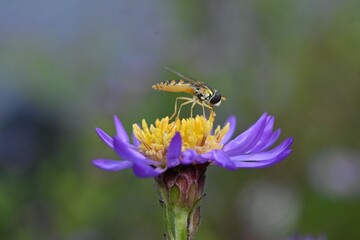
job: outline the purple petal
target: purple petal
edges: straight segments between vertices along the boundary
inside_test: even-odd
[[[226,155],[223,151],[217,150],[215,150],[208,153],[212,154],[211,159],[215,165],[225,168],[229,170],[234,170],[237,168],[235,163],[229,158]]]
[[[267,150],[269,148],[276,142],[279,137],[281,133],[281,129],[277,129],[274,133],[273,132],[267,144],[262,148],[259,150],[262,151]]]
[[[259,119],[256,123],[243,133],[241,134],[236,138],[225,145],[223,149],[228,153],[226,154],[235,154],[244,153],[251,148],[256,145],[257,142],[260,138],[266,125],[267,115],[265,112]]]
[[[115,150],[120,157],[134,163],[151,164],[157,165],[159,163],[154,161],[148,159],[143,155],[139,152],[133,149],[133,146],[127,143],[122,141],[120,138],[116,137],[114,137],[114,146]]]
[[[115,128],[117,133],[117,137],[118,137],[123,141],[127,143],[129,143],[129,137],[124,128],[121,122],[115,114],[114,116],[114,120]]]
[[[204,163],[213,161],[213,151],[209,151],[211,152],[207,152],[203,154],[196,156],[195,161],[195,163],[202,164]]]
[[[133,144],[135,147],[138,147],[140,144],[139,140],[137,139],[134,133],[132,134]]]
[[[178,132],[176,132],[169,145],[167,152],[167,166],[170,168],[180,164],[180,160],[179,159],[181,152],[182,143],[182,139],[180,133]]]
[[[133,171],[136,176],[140,178],[145,178],[158,176],[159,175],[165,171],[166,171],[166,168],[163,169],[159,168],[154,168],[148,165],[136,163],[134,163],[133,167]]]
[[[283,160],[291,153],[292,149],[289,149],[281,153],[275,157],[264,161],[252,161],[246,162],[248,161],[237,162],[236,164],[237,168],[258,168],[267,167],[275,164]]]
[[[238,136],[234,139],[224,146],[224,150],[228,150],[233,149],[235,143],[235,148],[240,144],[244,144],[242,143],[246,142],[247,138],[252,135],[252,133],[253,129],[257,127],[261,122],[265,120],[267,116],[265,112],[258,120],[245,131]]]
[[[190,164],[194,162],[197,155],[196,151],[192,149],[189,149],[187,150],[183,152],[182,151],[181,158],[181,163],[185,165]]]
[[[230,124],[229,129],[229,130],[224,137],[221,142],[221,144],[226,144],[232,137],[235,131],[236,127],[236,118],[234,116],[230,116],[226,121],[224,125],[224,126],[228,123]]]
[[[272,116],[268,116],[267,120],[266,125],[259,141],[256,143],[257,144],[247,151],[247,153],[256,152],[257,152],[265,146],[268,142],[272,135],[274,122],[274,117]]]
[[[279,145],[275,148],[269,151],[256,153],[248,154],[241,154],[233,156],[230,156],[230,159],[236,162],[239,161],[265,161],[269,159],[273,159],[284,151],[288,150],[288,149],[291,145],[293,141],[293,138],[289,138],[285,140]]]
[[[107,159],[97,159],[92,161],[93,165],[101,169],[109,171],[117,171],[127,169],[132,167],[132,163],[128,161],[111,160]]]
[[[96,128],[96,131],[98,135],[109,147],[113,148],[113,138],[111,137],[105,132],[101,129],[100,128]]]

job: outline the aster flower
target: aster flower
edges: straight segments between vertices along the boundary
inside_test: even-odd
[[[164,118],[155,122],[149,126],[145,120],[142,121],[141,127],[135,123],[133,126],[133,141],[131,143],[128,135],[119,119],[114,115],[114,120],[116,131],[116,135],[111,137],[105,132],[98,128],[96,130],[101,139],[120,156],[123,160],[97,159],[92,163],[99,168],[110,171],[117,171],[131,168],[136,176],[141,178],[154,177],[158,176],[163,173],[168,169],[181,165],[200,164],[208,164],[222,167],[228,170],[235,170],[239,168],[257,168],[270,166],[284,159],[290,154],[291,150],[292,138],[288,138],[274,148],[270,149],[280,136],[280,129],[273,131],[274,121],[274,117],[264,113],[253,125],[244,132],[230,141],[235,131],[236,123],[235,117],[230,117],[222,128],[219,125],[213,132],[213,119],[207,119],[201,116],[169,122],[169,118]]]
[[[96,167],[109,171],[118,171],[131,168],[136,176],[142,178],[154,177],[160,198],[161,205],[164,209],[164,215],[167,232],[164,236],[168,240],[193,240],[201,219],[200,201],[204,196],[205,172],[209,164],[232,170],[240,168],[258,168],[272,165],[286,158],[291,152],[292,137],[287,139],[275,147],[271,148],[280,136],[280,129],[273,131],[274,117],[264,113],[253,125],[240,135],[232,139],[236,125],[236,117],[230,117],[222,127],[219,126],[213,131],[213,115],[208,120],[203,116],[196,116],[195,118],[177,119],[171,122],[168,117],[156,121],[149,126],[144,119],[141,125],[133,124],[132,142],[118,118],[114,116],[116,134],[112,137],[100,129],[96,130],[101,139],[120,156],[122,160],[96,159],[92,162]]]

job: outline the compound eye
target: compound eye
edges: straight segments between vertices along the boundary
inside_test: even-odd
[[[221,102],[222,97],[219,91],[215,90],[215,94],[214,95],[210,100],[210,104],[214,106],[219,106]]]

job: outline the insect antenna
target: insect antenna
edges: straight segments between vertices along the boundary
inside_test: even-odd
[[[165,69],[177,75],[178,77],[183,78],[183,79],[193,83],[198,82],[196,81],[193,79],[191,79],[191,78],[184,75],[174,70],[167,66],[164,66]]]

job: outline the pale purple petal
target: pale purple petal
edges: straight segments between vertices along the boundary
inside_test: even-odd
[[[153,164],[155,165],[159,163],[148,159],[143,155],[139,152],[133,149],[131,145],[123,141],[117,137],[114,137],[114,146],[115,150],[120,157],[127,160],[132,162],[135,163],[149,164]]]
[[[145,178],[158,176],[159,175],[165,171],[166,171],[166,168],[162,169],[163,168],[154,168],[148,165],[144,164],[134,163],[133,166],[133,171],[136,176],[140,178]]]
[[[234,148],[236,148],[242,144],[246,143],[248,138],[252,136],[253,129],[255,128],[265,120],[267,116],[267,113],[264,113],[257,121],[256,123],[255,123],[251,126],[245,131],[234,139],[226,144],[224,147],[224,150],[228,151]]]
[[[263,151],[268,149],[269,148],[276,142],[279,137],[281,133],[281,129],[277,129],[274,133],[273,132],[269,140],[265,146],[258,151]]]
[[[211,157],[209,156],[214,164],[221,167],[225,168],[229,170],[235,170],[236,168],[236,164],[229,158],[226,155],[223,151],[217,150],[215,150],[210,152],[206,155],[210,155],[211,153]]]
[[[181,136],[179,132],[176,132],[170,143],[168,147],[167,154],[167,166],[170,168],[180,164],[180,159],[179,159],[181,152],[182,144],[182,140]]]
[[[256,123],[246,131],[238,137],[226,144],[223,149],[228,153],[226,154],[237,154],[246,152],[248,150],[255,145],[262,135],[264,129],[266,125],[267,116],[265,112]]]
[[[132,167],[132,163],[128,161],[124,161],[105,159],[97,159],[92,161],[93,165],[104,170],[111,171],[117,171],[127,169]]]
[[[225,126],[228,122],[229,124],[229,130],[224,137],[221,142],[221,144],[226,144],[232,137],[235,131],[236,127],[236,118],[234,116],[230,116],[226,121],[224,125]]]
[[[257,144],[247,151],[247,153],[256,152],[257,152],[265,146],[268,142],[272,135],[274,122],[274,117],[272,116],[268,116],[266,125],[259,141],[256,143]]]
[[[185,165],[189,164],[194,163],[195,159],[197,155],[196,151],[192,149],[189,149],[187,150],[183,152],[182,151],[181,158],[181,163]]]
[[[137,139],[134,133],[132,134],[133,144],[136,148],[140,145],[140,143],[138,139]]]
[[[113,148],[113,138],[111,137],[105,132],[101,129],[100,128],[96,128],[96,131],[98,135],[109,147]]]
[[[114,116],[114,120],[115,128],[117,133],[117,137],[118,137],[124,142],[129,143],[129,137],[123,126],[121,122],[115,114]]]
[[[237,168],[256,168],[267,167],[275,164],[285,159],[291,153],[292,149],[289,149],[285,151],[274,157],[275,158],[268,159],[264,161],[240,161],[235,163]]]
[[[254,128],[253,131],[253,135],[252,139],[250,136],[248,140],[247,139],[247,144],[245,144],[241,147],[236,149],[236,152],[248,152],[251,148],[255,147],[258,142],[261,138],[263,134],[264,130],[266,126],[266,120],[262,122],[262,123],[258,128]]]
[[[212,151],[205,153],[197,156],[195,160],[196,163],[201,164],[208,162],[211,162],[213,159],[214,158],[213,155]]]
[[[236,162],[239,161],[264,161],[270,159],[272,159],[288,149],[291,145],[293,141],[293,139],[291,138],[289,138],[285,140],[279,145],[273,149],[265,152],[261,152],[248,154],[244,154],[234,155],[230,156],[230,159]]]

